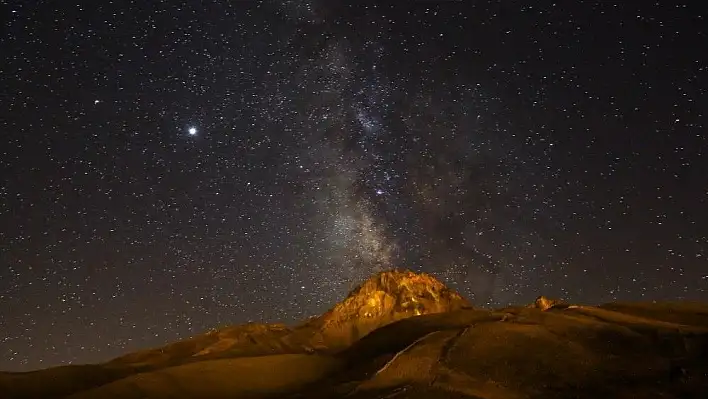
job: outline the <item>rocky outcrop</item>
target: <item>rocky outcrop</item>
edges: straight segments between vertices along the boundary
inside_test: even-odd
[[[564,308],[569,306],[566,303],[559,299],[553,299],[543,296],[539,296],[534,302],[527,307],[539,309],[543,311],[546,311],[553,308]]]
[[[471,304],[457,293],[451,290],[431,275],[409,271],[389,271],[379,273],[363,283],[332,309],[312,322],[318,326],[313,338],[313,346],[325,346],[330,349],[344,348],[375,329],[398,320],[419,315],[446,312],[462,308],[471,308]]]

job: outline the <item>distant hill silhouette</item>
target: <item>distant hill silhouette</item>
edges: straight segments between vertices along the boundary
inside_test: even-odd
[[[708,391],[708,305],[696,303],[612,303],[599,306],[574,305],[540,296],[532,305],[493,310],[478,309],[431,276],[407,271],[388,271],[372,276],[326,313],[291,328],[281,325],[249,324],[212,331],[159,348],[132,353],[98,365],[58,367],[26,373],[0,373],[0,398],[9,398],[323,398],[569,398],[705,398]]]

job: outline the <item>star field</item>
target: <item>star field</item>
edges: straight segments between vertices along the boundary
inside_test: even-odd
[[[708,140],[705,113],[708,108],[707,16],[697,6],[658,2],[636,5],[605,1],[566,4],[546,2],[504,3],[485,1],[357,2],[331,1],[138,1],[66,2],[2,1],[0,96],[0,370],[27,370],[64,364],[104,361],[127,352],[160,345],[217,327],[251,321],[292,323],[325,311],[371,274],[396,267],[429,272],[482,307],[531,302],[540,293],[586,304],[618,300],[708,300]]]

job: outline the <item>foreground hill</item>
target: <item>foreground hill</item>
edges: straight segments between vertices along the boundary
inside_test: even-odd
[[[0,397],[137,398],[274,398],[557,398],[582,397],[705,398],[708,391],[708,305],[685,303],[615,303],[598,306],[576,306],[540,298],[533,305],[496,310],[473,309],[464,299],[430,276],[406,272],[384,272],[371,278],[330,311],[297,327],[249,324],[211,332],[161,348],[133,353],[100,365],[59,367],[35,372],[0,374]]]

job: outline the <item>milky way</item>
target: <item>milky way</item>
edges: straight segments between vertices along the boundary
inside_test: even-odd
[[[385,6],[371,2],[313,1],[214,1],[45,3],[4,1],[9,17],[2,22],[0,81],[0,175],[0,369],[24,370],[61,364],[103,361],[130,351],[163,344],[217,327],[251,321],[291,323],[324,312],[372,273],[394,267],[431,273],[481,307],[531,302],[539,293],[585,304],[619,300],[708,300],[706,149],[707,73],[705,15],[689,6],[600,2],[501,5],[497,2],[396,2]]]

